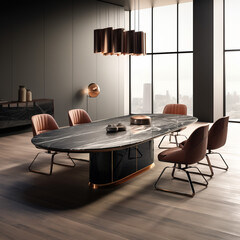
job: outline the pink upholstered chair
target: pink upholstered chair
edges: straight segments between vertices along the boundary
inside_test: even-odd
[[[87,112],[83,109],[71,109],[73,110],[69,110],[68,115],[69,121],[69,125],[71,126],[75,126],[81,124],[93,122],[92,121],[90,117]],[[89,162],[89,161],[85,159],[75,158],[71,157],[70,154],[68,154],[69,158],[73,160],[76,160]]]
[[[57,123],[53,117],[51,115],[47,114],[37,114],[39,115],[34,115],[31,120],[32,122],[32,126],[33,136],[38,135],[38,134],[52,130],[60,129]]]
[[[164,107],[163,114],[174,114],[183,115],[187,115],[187,106],[183,104],[169,104]],[[186,128],[185,127],[170,133],[169,136],[169,142],[172,143],[176,144],[177,148],[179,146],[178,142],[177,137],[181,136],[187,139],[188,138],[184,135],[178,133]],[[158,146],[159,149],[165,149],[168,147],[161,147],[161,145],[164,139],[167,135],[164,135],[160,142]],[[171,138],[173,137],[175,138],[175,142],[171,142]]]
[[[32,128],[33,136],[35,136],[42,133],[53,130],[55,130],[59,129],[59,127],[57,123],[53,117],[51,115],[47,114],[37,114],[39,115],[34,115],[31,120],[32,122]],[[48,173],[38,171],[34,170],[31,168],[34,162],[37,158],[39,154],[43,153],[44,152],[39,152],[35,157],[31,164],[30,164],[28,168],[30,172],[33,172],[42,174],[46,175],[50,175],[52,174],[53,164],[55,164],[70,167],[74,167],[75,165],[75,164],[71,158],[69,159],[72,161],[73,165],[68,165],[57,163],[54,162],[54,156],[58,153],[56,152],[47,151],[46,153],[52,155],[51,159],[50,172]]]
[[[187,106],[183,104],[168,104],[164,107],[163,114],[172,114],[187,115]]]
[[[72,126],[73,126],[84,123],[88,123],[92,122],[92,121],[90,117],[86,111],[82,109],[73,109],[68,112],[69,121],[69,125]]]

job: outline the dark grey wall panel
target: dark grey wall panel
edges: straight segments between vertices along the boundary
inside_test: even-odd
[[[97,81],[101,89],[101,93],[97,99],[96,103],[97,103],[96,109],[97,111],[97,118],[102,119],[111,117],[115,117],[123,114],[124,110],[124,88],[122,88],[124,80],[124,65],[119,62],[125,58],[122,56],[119,57],[115,56],[109,56],[97,55]],[[108,4],[104,3],[98,3],[97,9],[100,21],[97,23],[97,27],[107,27],[111,26],[115,28],[119,27],[123,27],[124,19],[124,12],[123,8]]]
[[[0,82],[2,87],[0,89],[0,98],[4,98],[8,100],[17,100],[18,85],[24,85],[32,90],[33,94],[33,98],[50,98],[54,99],[55,107],[55,117],[60,126],[68,125],[67,111],[73,108],[83,108],[89,111],[92,120],[122,115],[124,112],[124,78],[129,74],[124,74],[124,70],[126,57],[106,56],[98,55],[93,53],[93,31],[97,28],[102,28],[110,26],[115,27],[123,27],[124,19],[124,11],[122,7],[112,5],[94,0],[83,1],[73,0],[69,1],[63,0],[36,1],[26,0],[12,0],[10,1],[5,1],[6,7],[1,8],[2,13],[0,17],[0,30],[3,36],[0,39],[0,48],[1,52],[0,57]],[[101,89],[101,93],[98,98],[87,100],[86,96],[81,100],[75,98],[76,93],[81,89],[88,86],[92,82],[98,83]]]
[[[91,83],[96,81],[96,69],[97,63],[96,61],[97,55],[93,53],[93,31],[96,25],[96,1],[82,1],[74,0],[73,3],[73,98],[74,102],[73,107],[76,108],[83,108],[88,110],[93,120],[97,118],[96,114],[95,105],[93,107],[91,104],[92,102],[96,103],[96,99],[92,99],[89,102],[89,108],[87,109],[87,97],[85,95],[83,99],[74,98],[79,90],[87,87]]]
[[[213,0],[194,0],[193,3],[193,61],[193,108],[194,110],[193,115],[201,121],[212,122],[213,120]]]
[[[118,116],[120,116],[124,115],[124,102],[125,98],[124,91],[125,87],[126,87],[124,83],[126,83],[125,82],[121,80],[125,78],[124,74],[125,68],[124,70],[126,57],[121,57],[123,58],[118,58],[118,90]]]
[[[43,98],[44,94],[44,3],[39,1],[23,1],[16,2],[17,8],[13,10],[14,17],[18,20],[17,24],[13,24],[13,93],[14,100],[18,98],[17,97],[18,85],[25,85],[25,87],[31,89],[33,94],[33,98]]]
[[[124,90],[120,82],[123,84],[124,74],[124,64],[120,64],[118,63],[124,61],[125,57],[109,56],[104,56],[100,54],[93,54],[93,29],[111,26],[116,28],[122,26],[121,24],[124,23],[124,12],[123,8],[96,1],[83,1],[83,2],[75,0],[74,2],[73,27],[73,74],[73,91],[74,95],[81,89],[88,86],[89,83],[94,82],[100,85],[101,93],[96,99],[84,97],[82,101],[76,101],[73,107],[81,107],[87,109],[92,119],[100,119],[122,115],[124,112],[123,108],[124,96]],[[119,20],[119,26],[117,20],[117,15]]]
[[[101,93],[98,97],[97,102],[97,116],[101,119],[118,116],[118,90],[119,92],[118,85],[118,57],[114,56],[105,56],[99,55],[98,58],[98,69],[97,67],[98,73],[97,71],[98,77],[98,83],[100,87],[101,85]],[[109,67],[106,69],[105,66]],[[106,70],[110,69],[110,71]]]
[[[53,98],[55,102],[55,116],[59,124],[63,125],[67,123],[67,114],[68,110],[72,108],[72,6],[71,1],[65,1],[53,0],[51,1],[46,1],[45,12],[45,97],[49,98]]]
[[[1,35],[0,40],[0,84],[1,82],[0,89],[0,98],[2,98],[8,100],[12,99],[12,43],[11,16],[10,14],[11,12],[9,7],[10,3],[6,1],[1,5],[0,12],[0,31]]]

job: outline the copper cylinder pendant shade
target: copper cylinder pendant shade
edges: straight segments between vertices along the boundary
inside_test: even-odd
[[[101,29],[95,29],[94,32],[94,53],[102,53],[103,51],[103,30]]]
[[[123,28],[119,28],[114,30],[113,31],[113,54],[119,55],[122,54],[123,50],[123,34],[124,30]]]
[[[135,31],[133,30],[129,30],[131,31],[126,31],[124,37],[124,53],[127,54],[133,55],[135,52]]]
[[[97,97],[100,93],[100,88],[96,83],[92,83],[88,85],[88,96],[92,98],[93,98]]]
[[[121,54],[134,55],[138,56],[139,55],[145,55],[146,53],[146,33],[145,33],[141,31],[135,32],[135,30],[124,31],[124,28],[119,28],[114,30],[112,29],[114,28],[110,27],[109,28],[99,29],[95,29],[94,32],[94,53],[101,53],[106,56],[107,55],[115,55],[120,56]]]
[[[111,27],[103,29],[103,51],[104,55],[112,54],[113,52],[113,29],[114,28]]]
[[[135,32],[135,43],[134,41],[135,45],[134,47],[135,49],[135,55],[146,55],[146,33],[145,33],[141,31],[137,32]]]

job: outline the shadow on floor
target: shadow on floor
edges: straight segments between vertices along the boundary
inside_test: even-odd
[[[154,183],[159,175],[159,169],[154,169],[139,176],[129,181],[125,184],[106,188],[102,188],[94,190],[88,187],[89,173],[89,164],[85,162],[77,162],[77,166],[73,168],[62,167],[54,165],[53,173],[52,176],[46,176],[28,172],[25,164],[9,169],[1,173],[0,180],[2,181],[1,188],[7,198],[10,198],[23,204],[34,208],[43,210],[44,209],[55,211],[56,210],[66,210],[80,208],[89,205],[118,190],[122,190],[125,191],[126,198],[122,199],[122,201],[128,201],[132,198],[139,198],[145,193],[149,196],[155,197],[157,201],[162,200],[174,201],[177,199],[181,201],[187,201],[188,198],[180,196],[159,192],[154,189]],[[183,188],[183,190],[188,190],[189,186],[185,186],[182,182],[178,182],[177,188]],[[141,186],[137,191],[125,190],[125,186],[133,188]],[[167,188],[172,182],[166,179]],[[7,178],[9,182],[7,185],[3,183]],[[201,190],[196,186],[197,195]],[[22,171],[18,172],[21,167]],[[171,176],[167,176],[168,179]]]
[[[120,187],[104,188],[94,190],[89,188],[88,184],[89,176],[88,163],[82,163],[74,168],[61,167],[60,171],[54,171],[52,176],[45,176],[32,173],[27,173],[30,175],[34,175],[34,177],[30,176],[29,181],[31,181],[31,184],[25,185],[24,189],[21,193],[23,200],[38,208],[44,208],[60,210],[65,210],[79,208],[90,204],[109,194],[115,190]]]

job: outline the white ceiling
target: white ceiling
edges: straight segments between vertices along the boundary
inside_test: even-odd
[[[104,2],[107,2],[119,5],[124,7],[125,10],[131,10],[138,9],[138,3],[140,9],[161,6],[175,4],[178,2],[181,3],[186,2],[190,2],[193,0],[104,0]]]

